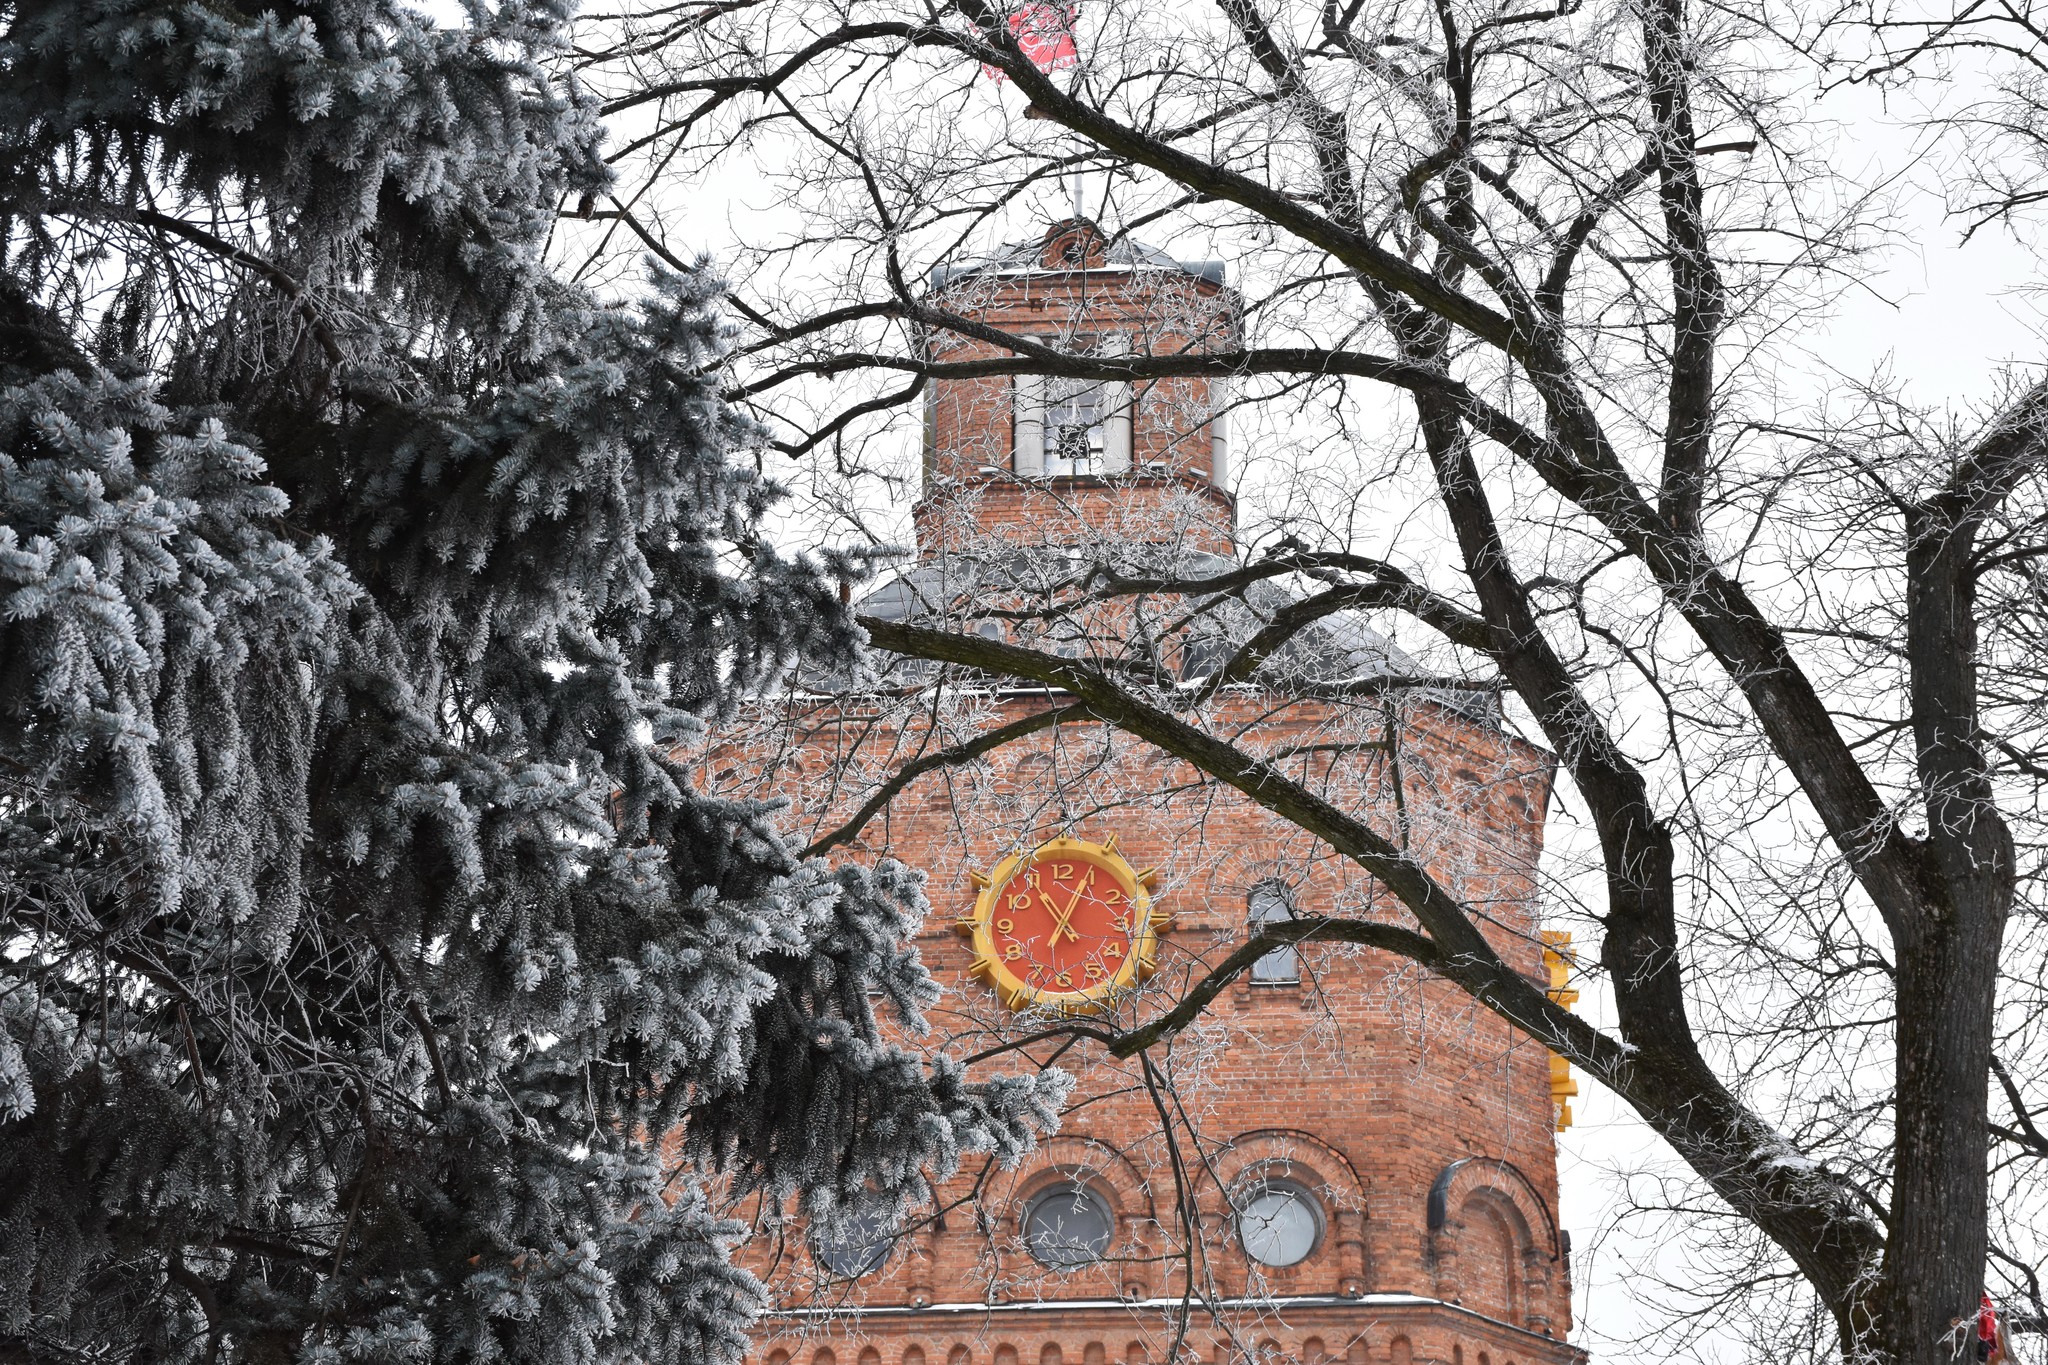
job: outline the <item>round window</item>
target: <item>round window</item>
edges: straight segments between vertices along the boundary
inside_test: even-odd
[[[1064,1182],[1036,1195],[1027,1206],[1021,1223],[1025,1244],[1034,1258],[1047,1266],[1064,1269],[1091,1264],[1103,1258],[1113,1240],[1114,1220],[1110,1207],[1102,1197],[1078,1182]]]
[[[833,1276],[849,1279],[859,1278],[876,1270],[886,1261],[896,1239],[889,1222],[880,1211],[870,1211],[842,1214],[830,1224],[815,1228],[812,1241],[813,1254],[818,1263]]]
[[[1313,1253],[1322,1238],[1323,1217],[1319,1202],[1303,1187],[1286,1181],[1263,1181],[1240,1197],[1236,1220],[1240,1242],[1250,1259],[1273,1268],[1295,1265]]]

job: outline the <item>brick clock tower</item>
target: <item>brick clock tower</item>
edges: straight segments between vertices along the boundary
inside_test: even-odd
[[[801,838],[863,862],[888,854],[926,872],[933,913],[918,949],[945,989],[928,1042],[989,1072],[1055,1063],[1077,1077],[1061,1130],[1014,1169],[972,1159],[911,1226],[805,1229],[797,1219],[747,1252],[777,1297],[759,1365],[1224,1365],[1241,1360],[1337,1365],[1568,1365],[1585,1357],[1564,1341],[1570,1322],[1569,1240],[1558,1224],[1555,1133],[1570,1121],[1564,1065],[1410,962],[1372,950],[1314,943],[1270,954],[1217,993],[1200,1019],[1128,1062],[1055,1033],[1062,1019],[1126,1029],[1167,1010],[1263,922],[1305,913],[1413,923],[1374,879],[1234,791],[1081,715],[965,761],[943,754],[973,737],[1071,703],[1059,692],[936,687],[913,670],[870,687],[817,686],[743,744],[769,761],[705,768],[714,789],[766,769],[761,788],[791,799]],[[1237,564],[1225,394],[1219,383],[1177,376],[1132,386],[1005,374],[934,382],[927,401],[916,557],[862,607],[880,617],[925,616],[1070,656],[1128,649],[1154,619],[1203,615],[1200,598],[1039,614],[997,608],[1054,602],[1083,565],[1164,563],[1185,580]],[[1567,999],[1561,941],[1537,925],[1534,880],[1552,769],[1548,755],[1507,732],[1488,694],[1358,685],[1416,667],[1362,621],[1338,615],[1297,640],[1282,676],[1334,685],[1234,683],[1202,701],[1199,725],[1251,747],[1332,802],[1398,837],[1484,916],[1484,930],[1509,963]],[[1219,264],[1179,262],[1073,219],[1006,253],[935,272],[931,301],[971,320],[1083,353],[1149,355],[1235,349],[1241,310]],[[941,362],[1005,357],[1001,347],[949,332],[930,347]],[[1222,655],[1182,644],[1161,664],[1196,685]],[[921,775],[856,821],[880,783],[922,757]]]

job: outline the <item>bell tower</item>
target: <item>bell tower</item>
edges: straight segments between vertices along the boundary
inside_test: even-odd
[[[947,993],[931,1014],[933,1048],[995,1070],[1058,1064],[1077,1081],[1061,1130],[1016,1168],[972,1162],[908,1223],[780,1224],[748,1249],[777,1306],[754,1359],[767,1365],[1571,1365],[1569,1239],[1559,1222],[1555,1134],[1568,1120],[1569,1075],[1546,1052],[1413,963],[1373,950],[1311,941],[1266,954],[1217,991],[1198,1020],[1127,1061],[1058,1026],[1079,1017],[1109,1033],[1156,1018],[1263,926],[1305,914],[1412,923],[1384,886],[1260,805],[1138,741],[1077,715],[974,757],[925,764],[836,854],[867,862],[888,854],[926,872],[932,913],[917,948]],[[1228,389],[1174,359],[1242,349],[1242,309],[1218,262],[1181,262],[1077,217],[998,254],[934,271],[927,302],[951,318],[924,343],[942,373],[927,389],[916,560],[866,598],[862,611],[889,619],[933,614],[1014,640],[1026,626],[990,606],[1042,567],[1158,551],[1183,570],[1213,575],[1236,564]],[[1324,668],[1329,687],[1233,683],[1190,715],[1217,734],[1245,737],[1332,803],[1402,838],[1439,881],[1485,912],[1484,932],[1511,967],[1566,999],[1569,950],[1538,923],[1535,877],[1553,768],[1550,755],[1510,733],[1487,695],[1372,683],[1420,670],[1361,618],[1319,621],[1296,677]],[[1065,706],[1063,695],[991,685],[950,700],[914,673],[776,705],[775,762],[703,766],[724,777],[766,771],[758,786],[722,790],[787,797],[801,838],[836,830],[904,765]],[[1132,616],[1076,617],[1093,638],[1025,641],[1074,653],[1127,643]],[[1133,362],[1128,367],[1063,365],[1057,355]],[[1044,339],[1046,353],[1019,352],[1011,337]],[[1200,659],[1172,665],[1199,681]]]
[[[944,266],[934,272],[928,303],[978,325],[971,330],[933,334],[924,345],[930,360],[948,364],[1024,360],[995,339],[1001,332],[1038,341],[1069,355],[1112,361],[1153,362],[1158,374],[1132,382],[1035,369],[936,381],[927,390],[924,432],[924,495],[915,512],[921,552],[932,555],[995,539],[1028,545],[1096,533],[1137,534],[1149,520],[1214,553],[1229,553],[1235,504],[1229,493],[1229,387],[1221,380],[1170,373],[1176,356],[1234,351],[1241,345],[1241,309],[1219,262],[1183,263],[1123,238],[1109,237],[1092,221],[1072,219],[1052,225],[1041,237],[983,260]]]

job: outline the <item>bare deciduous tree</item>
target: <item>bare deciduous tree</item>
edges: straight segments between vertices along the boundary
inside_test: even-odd
[[[1882,384],[1818,383],[1797,359],[1803,330],[1886,237],[1882,189],[1838,173],[1807,110],[1818,40],[1859,42],[1857,71],[1907,83],[1978,28],[1969,17],[1906,31],[1897,15],[1771,18],[1666,0],[1529,5],[1497,0],[1219,0],[1214,7],[1090,4],[1079,11],[1080,68],[1048,75],[1027,60],[992,0],[736,0],[608,17],[586,35],[584,75],[630,135],[615,152],[633,187],[594,207],[593,269],[621,242],[665,254],[675,186],[720,167],[762,178],[772,231],[727,266],[742,327],[732,378],[848,535],[874,537],[873,502],[906,491],[891,458],[930,384],[1030,372],[1141,386],[1183,376],[1228,382],[1267,458],[1239,564],[1149,572],[1104,549],[1020,598],[1015,641],[969,631],[961,614],[867,621],[875,645],[971,677],[1026,679],[1069,698],[1032,725],[1107,722],[1283,815],[1402,899],[1419,932],[1386,940],[1591,1074],[1633,1108],[1772,1252],[1737,1272],[1752,1287],[1793,1266],[1857,1361],[1950,1361],[1985,1284],[2032,1290],[2025,1220],[1992,1226],[1992,1190],[2024,1202],[2048,1156],[2048,1048],[2039,1032],[2042,797],[2048,786],[2042,667],[2046,389],[2013,380],[2000,407],[1965,424],[1928,417]],[[1611,1029],[1571,1014],[1501,962],[1465,905],[1380,826],[1319,798],[1246,731],[1220,729],[1147,631],[1063,653],[1059,628],[1106,602],[1164,598],[1241,604],[1214,683],[1284,676],[1288,641],[1338,611],[1368,612],[1426,663],[1417,687],[1495,678],[1556,755],[1599,866],[1553,883],[1594,922]],[[1222,348],[1117,354],[991,328],[932,269],[989,251],[1077,183],[1116,233],[1214,244],[1239,273],[1244,338]],[[1108,1045],[1126,1056],[1160,1041],[1208,998],[1196,986],[1180,1007]],[[902,755],[920,779],[1013,736]],[[2033,27],[2006,13],[2008,48],[2034,61]],[[994,357],[948,359],[948,336],[994,345]],[[2016,212],[2032,192],[2017,179],[1988,189]],[[1209,630],[1217,615],[1188,612],[1168,629]]]

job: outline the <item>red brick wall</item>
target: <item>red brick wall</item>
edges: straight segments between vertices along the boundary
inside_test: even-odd
[[[1558,1343],[1528,1338],[1464,1310],[1376,1295],[1343,1305],[1290,1306],[1242,1317],[1234,1334],[1211,1330],[1198,1316],[1189,1331],[1178,1330],[1172,1309],[1153,1310],[1147,1323],[1130,1307],[959,1309],[911,1316],[869,1315],[857,1319],[841,1316],[810,1331],[796,1330],[761,1348],[763,1365],[1161,1365],[1171,1357],[1186,1362],[1267,1361],[1330,1365],[1518,1365],[1584,1358]]]
[[[1180,472],[1170,474],[1134,474],[1119,478],[1075,477],[1017,480],[1004,475],[942,489],[921,501],[913,511],[919,547],[924,554],[972,552],[995,544],[1058,547],[1094,539],[1128,543],[1165,543],[1213,554],[1228,554],[1233,547],[1234,499],[1202,476]]]
[[[1044,479],[1021,482],[1012,475],[1013,383],[1008,375],[933,384],[927,428],[927,497],[917,510],[921,548],[961,548],[967,530],[945,505],[960,496],[978,505],[967,517],[987,536],[1035,540],[1047,516],[1099,526],[1101,517],[1122,526],[1156,523],[1167,506],[1191,493],[1208,500],[1195,519],[1207,522],[1204,549],[1228,551],[1232,500],[1213,483],[1213,416],[1221,393],[1204,377],[1166,377],[1132,386],[1132,472],[1118,479]],[[1221,286],[1177,271],[1094,270],[974,275],[956,282],[935,296],[932,302],[1007,331],[1079,350],[1113,334],[1135,356],[1159,356],[1234,348],[1241,340],[1234,297]],[[1011,352],[983,339],[947,334],[928,346],[933,360],[951,362],[1011,356]],[[1090,259],[1101,262],[1099,241]],[[1122,485],[1112,497],[1099,492]]]
[[[1192,1238],[1175,1201],[1174,1160],[1140,1070],[1087,1045],[1060,1059],[1081,1081],[1064,1131],[1018,1172],[971,1170],[942,1192],[943,1218],[907,1237],[884,1268],[854,1284],[827,1282],[797,1238],[756,1263],[792,1307],[992,1304],[992,1321],[1021,1322],[1011,1306],[1050,1300],[1170,1301],[1190,1287],[1203,1297],[1306,1299],[1394,1293],[1459,1302],[1470,1310],[1409,1334],[1415,1343],[1485,1341],[1476,1313],[1523,1328],[1505,1343],[1526,1360],[1566,1359],[1561,1347],[1542,1353],[1542,1333],[1561,1338],[1569,1327],[1569,1289],[1556,1222],[1555,1148],[1546,1054],[1450,987],[1374,950],[1308,945],[1298,986],[1237,982],[1158,1061],[1195,1131],[1178,1133],[1200,1227]],[[1102,841],[1112,832],[1135,866],[1161,868],[1157,902],[1175,913],[1158,976],[1109,1025],[1149,1016],[1243,940],[1250,887],[1268,876],[1289,881],[1301,911],[1413,921],[1375,881],[1237,793],[1196,784],[1191,769],[1093,727],[1020,741],[981,766],[936,774],[911,786],[844,856],[865,860],[886,853],[929,872],[933,917],[918,946],[948,994],[932,1014],[933,1046],[968,1052],[1049,1021],[1010,1017],[967,972],[968,952],[949,927],[974,901],[968,874],[1056,832]],[[1547,755],[1444,707],[1415,701],[1401,711],[1399,764],[1410,843],[1430,870],[1490,916],[1487,934],[1517,970],[1541,978],[1532,884],[1550,775]],[[797,801],[787,818],[808,836],[835,826],[877,777],[926,745],[919,726],[827,703],[807,711],[767,788]],[[1326,1229],[1319,1248],[1295,1268],[1255,1269],[1236,1248],[1219,1186],[1279,1164],[1324,1200]],[[1119,1241],[1099,1267],[1048,1272],[1018,1242],[1023,1203],[1048,1180],[1074,1172],[1108,1198],[1118,1216]],[[1384,741],[1340,708],[1240,690],[1218,703],[1205,721],[1225,733],[1252,727],[1266,748]],[[1296,760],[1292,773],[1383,830],[1397,829],[1393,763],[1378,749]],[[1041,1310],[1028,1321],[1072,1353],[1088,1344]],[[1001,724],[1045,703],[1038,698],[994,702],[979,724]],[[1460,1159],[1446,1191],[1444,1225],[1429,1226],[1430,1188]],[[1107,1310],[1158,1335],[1162,1308]],[[1337,1317],[1379,1351],[1392,1339],[1341,1310]],[[756,766],[738,759],[706,773],[734,783]]]

